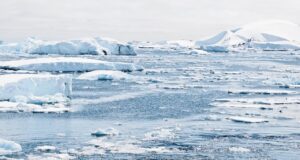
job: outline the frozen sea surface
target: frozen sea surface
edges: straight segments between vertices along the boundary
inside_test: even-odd
[[[98,81],[73,79],[73,93],[71,97],[71,104],[72,112],[57,114],[18,113],[0,113],[0,138],[18,143],[22,146],[22,151],[4,155],[0,158],[31,159],[129,159],[288,159],[298,159],[300,155],[300,87],[300,53],[296,52],[228,53],[214,53],[206,55],[189,55],[182,51],[151,51],[151,49],[138,50],[138,56],[85,56],[89,58],[111,61],[124,62],[132,62],[145,68],[144,72],[135,72],[127,73],[136,78],[129,80],[118,80]],[[0,56],[0,60],[8,60],[33,57],[7,56]],[[90,135],[99,129],[105,136],[96,136]],[[8,74],[8,71],[0,70],[0,74]]]

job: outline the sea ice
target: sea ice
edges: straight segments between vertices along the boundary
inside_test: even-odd
[[[235,122],[246,123],[261,123],[268,122],[268,120],[264,119],[249,117],[243,117],[236,116],[232,117],[229,117],[227,118]]]
[[[129,79],[130,75],[126,73],[119,71],[103,70],[95,70],[97,71],[93,71],[81,74],[77,79],[84,80],[122,80]]]
[[[56,150],[56,147],[54,146],[37,146],[35,149],[35,151],[44,152],[51,152]]]

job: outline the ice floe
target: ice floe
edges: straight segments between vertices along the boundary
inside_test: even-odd
[[[90,38],[73,40],[53,41],[46,41],[40,40],[33,38],[29,38],[23,42],[17,43],[0,44],[0,53],[14,53],[21,54],[25,53],[30,54],[47,54],[70,55],[106,55],[110,54],[117,55],[136,55],[135,49],[128,44],[124,43],[112,39],[106,38],[102,38],[99,37],[95,38]]]
[[[250,152],[250,149],[242,147],[230,147],[229,150],[231,152],[240,152],[245,153],[246,152]]]
[[[0,155],[6,155],[13,154],[19,152],[23,151],[22,150],[22,149],[21,145],[15,142],[7,140],[1,139],[0,140]]]
[[[273,51],[300,50],[300,29],[299,25],[289,22],[277,20],[271,20],[273,21],[258,22],[246,25],[236,29],[222,32],[212,37],[206,39],[200,40],[196,42],[196,46],[207,51],[219,52],[238,51],[249,49],[268,51]]]
[[[173,151],[172,149],[169,149],[165,147],[145,147],[141,146],[141,142],[132,140],[120,141],[115,142],[111,141],[109,141],[106,139],[100,138],[102,139],[94,139],[88,142],[88,144],[92,145],[94,147],[88,147],[89,150],[86,150],[82,153],[87,153],[90,155],[96,154],[103,153],[103,151],[114,153],[120,153],[135,154],[154,153],[169,153]]]
[[[35,155],[31,154],[27,156],[27,159],[30,160],[69,160],[77,158],[66,153],[42,153],[44,154]]]
[[[268,120],[259,118],[249,117],[231,116],[233,117],[228,117],[228,119],[234,121],[234,122],[247,123],[263,123],[268,122]]]
[[[139,71],[143,70],[143,67],[130,63],[114,62],[110,62],[98,60],[84,58],[72,57],[58,57],[54,58],[50,57],[48,58],[41,58],[29,59],[10,61],[2,61],[0,64],[0,69],[17,70],[39,71],[58,72],[80,72],[98,70],[110,70],[131,71]]]
[[[77,79],[84,80],[121,80],[130,79],[131,76],[129,74],[119,71],[103,70],[95,70],[97,71],[93,71],[81,74]]]
[[[35,151],[44,152],[52,152],[57,150],[55,146],[37,146],[35,149]]]
[[[250,89],[229,89],[228,92],[230,94],[243,94],[247,95],[251,94],[266,95],[286,95],[295,94],[299,93],[295,91],[284,90],[268,89],[252,89],[248,88]]]
[[[119,134],[119,131],[113,128],[109,128],[105,130],[99,129],[98,129],[90,134],[93,136],[99,137],[108,136],[115,136]]]
[[[164,128],[159,128],[159,129],[146,133],[145,136],[144,140],[160,140],[171,139],[175,138],[175,133],[176,129]]]

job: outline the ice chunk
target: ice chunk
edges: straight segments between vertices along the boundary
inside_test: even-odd
[[[0,155],[7,155],[22,151],[22,149],[21,145],[15,142],[2,139],[0,139]]]
[[[56,147],[54,146],[37,146],[35,149],[35,151],[44,152],[52,152],[56,150]]]
[[[208,55],[209,53],[203,50],[199,50],[193,49],[195,50],[191,50],[189,53],[189,54],[194,55]]]
[[[39,97],[54,95],[60,94],[66,97],[70,97],[72,90],[71,84],[72,86],[72,80],[70,76],[66,75],[61,75],[39,74],[9,74],[7,75],[0,75],[0,100],[15,101],[19,96],[26,97],[30,97],[25,101],[34,101],[39,102],[43,99],[33,98],[34,96]]]
[[[114,136],[119,134],[119,133],[116,129],[112,128],[110,128],[105,130],[99,129],[94,132],[90,134],[93,136],[99,137],[108,136]]]
[[[241,147],[230,147],[229,150],[231,152],[245,152],[243,153],[247,152],[250,152],[250,149]]]
[[[176,136],[175,132],[181,129],[178,127],[172,127],[170,128],[159,128],[149,132],[145,134],[145,136],[144,140],[161,140],[172,139],[176,137]]]
[[[0,63],[0,69],[24,70],[34,71],[38,71],[61,72],[70,72],[83,71],[104,70],[109,70],[132,71],[139,71],[143,70],[143,67],[129,63],[114,62],[110,62],[98,60],[84,58],[68,57],[58,57],[56,58],[42,58],[30,59],[11,61],[4,61]]]
[[[124,80],[129,78],[130,76],[130,75],[120,71],[101,70],[96,70],[98,71],[92,71],[81,75],[76,79],[87,80]]]
[[[235,122],[246,123],[262,123],[267,122],[269,121],[265,119],[255,118],[249,117],[245,117],[233,116],[235,117],[231,117],[227,118]]]

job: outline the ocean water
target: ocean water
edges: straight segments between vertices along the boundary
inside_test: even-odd
[[[299,159],[300,153],[300,53],[294,52],[226,53],[212,53],[208,55],[192,55],[182,52],[139,50],[138,56],[85,56],[89,58],[112,61],[131,62],[144,66],[145,71],[128,73],[137,78],[127,80],[109,81],[98,81],[74,80],[71,107],[73,112],[56,114],[18,113],[0,113],[0,137],[17,142],[22,146],[22,152],[2,157],[21,159],[63,158],[84,159],[295,159]],[[91,136],[91,133],[99,128],[105,130],[111,128],[119,132],[111,136],[99,137]],[[36,150],[36,146],[55,146],[56,150],[44,152]],[[26,56],[9,56],[1,55],[0,60],[27,58],[35,58]],[[8,74],[4,69],[0,74]]]

